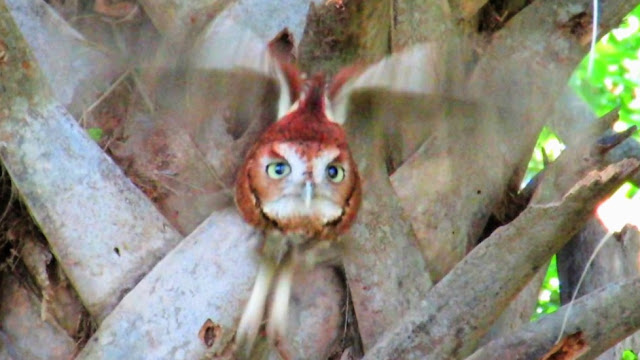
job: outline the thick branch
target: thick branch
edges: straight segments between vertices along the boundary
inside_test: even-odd
[[[592,218],[584,229],[573,238],[558,254],[558,273],[560,278],[562,303],[567,304],[576,292],[578,298],[610,284],[627,279],[637,278],[640,273],[639,263],[640,234],[636,228],[632,226],[624,227],[620,233],[608,234],[607,230],[597,218]],[[635,348],[640,344],[640,333],[625,340],[626,344],[618,344],[599,360],[619,360],[624,349]],[[583,276],[579,289],[577,286]],[[614,322],[620,320],[613,318]],[[591,357],[595,356],[590,351]]]
[[[121,72],[122,64],[112,57],[92,45],[63,19],[43,0],[7,0],[6,3],[14,19],[30,46],[31,50],[50,86],[55,88],[54,96],[74,115],[78,115],[87,108],[96,100],[96,94],[103,92],[109,85],[115,76]]]
[[[257,264],[251,243],[256,233],[233,211],[228,210],[215,213],[185,239],[170,253],[128,294],[105,320],[80,354],[77,359],[116,358],[201,359],[207,351],[219,353],[228,348],[235,331],[235,324],[241,312],[243,302],[250,291]],[[198,332],[207,319],[211,319],[217,328],[216,335],[207,348],[198,337]]]
[[[257,234],[232,208],[215,212],[150,271],[105,320],[80,354],[77,359],[199,359],[212,354],[229,354],[233,349],[233,338],[238,320],[249,296],[257,269]],[[339,305],[343,299],[342,284],[331,269],[317,269],[310,273],[301,272],[294,280],[293,303],[290,309],[288,338],[281,344],[294,358],[322,360],[341,334],[342,310]],[[198,336],[204,324],[211,330],[205,341]]]
[[[631,333],[640,328],[640,314],[637,310],[640,306],[640,279],[636,278],[607,286],[586,296],[575,302],[570,312],[564,333],[568,335],[582,333],[582,338],[585,342],[583,349],[588,352],[579,359],[593,359]],[[520,330],[513,334],[494,341],[481,348],[466,360],[503,359],[540,359],[554,347],[567,312],[568,304],[555,313],[544,317],[540,321],[523,326]]]
[[[1,64],[0,79],[4,91],[0,101],[0,157],[33,216],[39,224],[58,260],[91,314],[100,319],[107,315],[125,293],[167,252],[182,238],[157,211],[149,199],[126,178],[122,172],[87,135],[61,105],[54,100],[44,78],[4,3],[0,0],[0,38],[6,46],[6,53]]]
[[[434,287],[420,307],[404,319],[402,324],[386,334],[382,341],[366,354],[367,359],[416,358],[434,359],[459,358],[473,351],[475,344],[506,306],[515,294],[521,290],[542,265],[568,241],[582,226],[589,217],[597,203],[619,186],[627,177],[640,168],[640,162],[629,159],[608,167],[601,172],[592,172],[565,195],[561,202],[531,206],[511,223],[497,230],[474,250],[439,283]]]
[[[588,0],[575,0],[559,2],[551,0],[533,2],[510,21],[504,29],[497,33],[492,44],[483,57],[474,73],[474,82],[479,94],[485,94],[495,101],[497,105],[521,114],[535,114],[541,118],[540,109],[547,111],[553,103],[550,99],[556,99],[565,87],[568,77],[588,49],[587,44],[581,44],[581,34],[591,30],[577,27],[576,21],[590,15],[592,2]],[[623,0],[614,0],[602,5],[599,17],[599,34],[602,35],[618,23],[636,5],[631,2]]]
[[[351,292],[360,332],[365,350],[373,346],[387,328],[393,325],[411,309],[416,307],[431,286],[431,282],[425,267],[425,263],[418,248],[410,223],[403,217],[403,213],[388,177],[385,160],[384,125],[383,120],[371,115],[371,106],[361,106],[362,110],[348,122],[351,144],[356,160],[361,165],[359,170],[364,181],[363,192],[363,204],[349,239],[345,240],[344,265]]]
[[[424,122],[422,126],[429,127],[431,136],[425,141],[424,146],[405,162],[393,175],[393,183],[411,220],[422,250],[436,281],[453,267],[479,239],[490,213],[503,213],[500,204],[508,201],[508,187],[513,184],[519,184],[542,126],[554,100],[565,87],[566,80],[586,50],[571,33],[559,26],[584,9],[588,9],[590,2],[583,0],[570,2],[538,1],[531,4],[515,17],[494,38],[492,44],[483,55],[470,80],[471,96],[464,98],[465,106],[453,103],[443,120]],[[632,6],[617,0],[619,4],[603,6],[603,24],[618,23],[622,15],[619,6],[629,10]],[[455,141],[462,137],[466,141]]]

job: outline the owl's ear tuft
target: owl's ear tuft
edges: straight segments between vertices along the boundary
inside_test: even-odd
[[[281,63],[295,64],[296,60],[296,54],[295,43],[293,35],[288,29],[289,28],[285,28],[277,34],[268,44],[268,48],[271,55]]]
[[[285,62],[280,62],[276,60],[276,64],[274,65],[274,69],[280,90],[280,93],[278,101],[278,111],[277,118],[280,119],[290,111],[293,105],[298,99],[300,95],[302,87],[302,80],[300,72],[294,64]]]

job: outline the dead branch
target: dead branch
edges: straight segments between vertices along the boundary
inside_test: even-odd
[[[386,168],[384,139],[383,135],[384,123],[365,110],[349,120],[350,144],[357,162],[364,165],[359,170],[365,180],[363,195],[363,204],[349,238],[344,240],[344,266],[352,295],[360,333],[365,351],[375,343],[388,327],[394,324],[412,308],[418,305],[431,284],[424,260],[418,249],[410,223],[404,219],[402,211],[390,182]]]
[[[105,90],[115,75],[121,71],[122,65],[116,59],[89,42],[63,19],[46,3],[42,0],[6,0],[6,4],[14,20],[24,36],[48,83],[55,90],[52,95],[74,115],[78,115],[95,100],[95,94]]]
[[[419,308],[403,319],[402,324],[386,334],[380,342],[366,354],[365,359],[419,358],[432,359],[460,358],[473,351],[475,344],[514,296],[549,258],[560,249],[569,238],[579,230],[590,215],[595,205],[614,190],[629,176],[640,168],[640,161],[629,159],[610,166],[600,172],[592,172],[569,191],[560,202],[530,206],[511,223],[497,230],[477,247],[440,282],[429,293]],[[501,259],[497,264],[494,259]]]
[[[8,49],[0,78],[5,90],[0,100],[0,155],[13,181],[48,240],[53,251],[90,313],[100,320],[107,315],[125,293],[167,252],[182,238],[158,212],[148,198],[125,177],[122,172],[87,135],[61,105],[50,96],[51,92],[6,6],[3,0],[0,4],[0,35]]]
[[[640,328],[640,314],[637,310],[640,305],[640,279],[634,278],[609,285],[589,294],[574,303],[565,332],[569,336],[581,332],[584,343],[582,349],[584,353],[579,359],[593,359],[628,335]],[[494,341],[476,351],[468,360],[477,360],[502,358],[507,359],[540,359],[554,347],[568,307],[566,304],[558,311],[545,317],[537,322],[525,325],[515,333]]]
[[[170,253],[128,294],[105,320],[80,354],[77,359],[116,358],[196,359],[208,356],[227,354],[232,348],[236,324],[250,292],[257,269],[256,234],[252,228],[244,222],[234,209],[226,209],[214,213]],[[307,280],[295,279],[297,287],[293,294],[294,302],[290,319],[290,338],[284,342],[296,359],[323,359],[342,333],[342,310],[339,305],[344,299],[340,283],[331,270],[318,269],[309,274],[300,274]],[[205,343],[198,335],[205,324],[215,330]],[[304,346],[297,345],[303,338]]]

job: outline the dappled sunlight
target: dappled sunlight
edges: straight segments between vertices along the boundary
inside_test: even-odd
[[[620,231],[625,224],[631,224],[640,228],[640,196],[636,195],[628,199],[627,194],[631,189],[631,184],[625,184],[608,199],[597,208],[597,214],[600,219],[608,230],[615,231]]]

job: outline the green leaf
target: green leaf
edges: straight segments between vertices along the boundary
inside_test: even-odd
[[[87,132],[91,139],[92,139],[97,142],[101,140],[103,136],[103,130],[100,128],[91,128],[87,129]]]
[[[621,360],[638,360],[638,356],[631,350],[626,350],[622,353]]]

